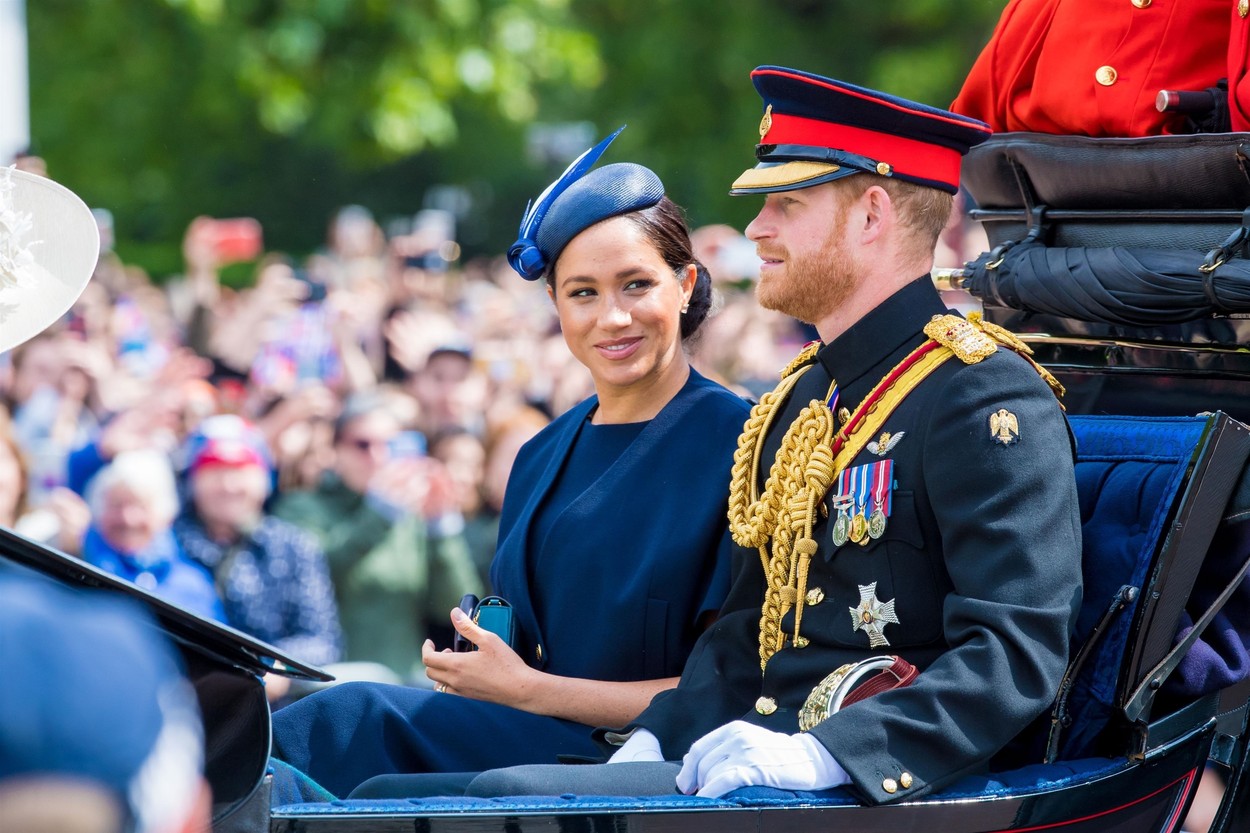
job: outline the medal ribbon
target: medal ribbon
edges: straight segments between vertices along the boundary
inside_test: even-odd
[[[851,496],[851,489],[849,481],[851,470],[843,470],[838,474],[836,484],[834,495],[835,504],[841,504],[841,506],[837,505],[833,508],[844,508],[845,499]]]
[[[871,465],[865,465],[852,468],[852,488],[855,495],[855,514],[866,516],[872,511],[868,504],[871,484]]]
[[[893,459],[888,459],[870,465],[873,470],[873,485],[872,492],[873,508],[879,508],[886,518],[890,517],[892,505],[892,473]]]

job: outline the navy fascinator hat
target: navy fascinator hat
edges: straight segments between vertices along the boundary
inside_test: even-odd
[[[590,171],[593,165],[624,128],[624,126],[582,154],[528,206],[521,222],[516,242],[508,250],[508,262],[526,281],[539,279],[572,239],[583,230],[605,219],[655,206],[664,197],[664,186],[656,174],[643,166],[631,163],[616,163]]]

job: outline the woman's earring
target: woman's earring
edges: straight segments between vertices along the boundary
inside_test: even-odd
[[[681,309],[681,313],[684,314],[688,313],[689,309],[689,302],[687,301],[683,306]]]

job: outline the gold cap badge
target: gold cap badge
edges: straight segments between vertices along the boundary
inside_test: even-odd
[[[772,105],[768,104],[759,126],[759,133],[761,140],[765,137],[771,127],[772,121],[771,113],[772,109]]]

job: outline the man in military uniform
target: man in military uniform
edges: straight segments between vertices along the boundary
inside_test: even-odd
[[[814,790],[847,784],[870,804],[918,797],[982,766],[1051,703],[1066,665],[1069,632],[1080,603],[1080,525],[1070,437],[1049,375],[1032,363],[1023,344],[994,326],[948,313],[929,279],[935,242],[950,213],[962,155],[990,132],[976,120],[795,70],[762,66],[752,76],[765,104],[755,167],[734,182],[733,194],[764,194],[765,205],[746,230],[764,262],[757,291],[761,304],[815,324],[821,337],[784,371],[782,381],[752,412],[736,454],[729,510],[731,530],[743,548],[730,598],[687,662],[678,688],[659,694],[630,726],[600,736],[620,746],[608,767],[568,767],[530,774],[529,791],[603,791],[621,761],[684,761],[675,783],[682,792],[716,797],[746,784]],[[478,794],[517,792],[527,782],[487,773],[469,791]],[[841,711],[829,702],[839,680],[874,674],[847,698]],[[650,764],[657,792],[671,791],[676,765]],[[623,767],[618,775],[631,793],[647,791]]]

